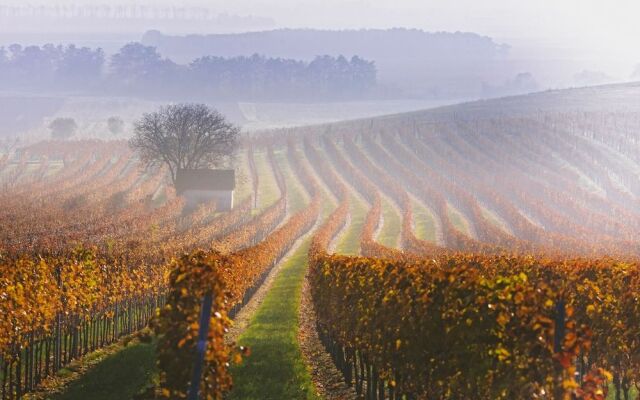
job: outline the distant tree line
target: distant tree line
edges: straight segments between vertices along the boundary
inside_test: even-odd
[[[0,46],[0,89],[34,89],[39,90],[46,89],[50,90],[61,89],[75,90],[83,88],[97,87],[101,78],[106,57],[101,49],[80,48],[72,45],[66,47],[49,44],[42,46],[28,46],[24,47],[18,44],[14,44],[6,48]]]
[[[28,90],[123,95],[170,99],[243,100],[345,99],[366,97],[376,85],[376,68],[373,62],[354,56],[349,59],[343,56],[318,56],[310,62],[283,58],[268,58],[260,55],[232,57],[228,58],[209,56],[199,58],[186,65],[181,65],[161,56],[155,47],[130,42],[108,59],[102,50],[84,47],[47,45],[24,47],[15,43],[7,48],[0,47],[0,90]]]
[[[64,140],[68,139],[74,136],[76,132],[78,127],[76,121],[72,118],[57,118],[49,124],[49,128],[53,139]]]

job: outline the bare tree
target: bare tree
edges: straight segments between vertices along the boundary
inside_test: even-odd
[[[130,141],[131,147],[138,151],[142,161],[147,167],[159,164],[166,164],[170,170],[173,183],[175,183],[176,174],[179,169],[189,169],[213,167],[219,167],[231,161],[238,146],[238,138],[240,129],[227,121],[224,116],[215,110],[203,104],[178,104],[161,107],[158,111],[144,114],[140,120],[135,123],[134,135]]]

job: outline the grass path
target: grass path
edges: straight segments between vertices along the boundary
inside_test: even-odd
[[[506,222],[496,214],[492,211],[485,207],[481,205],[481,211],[484,217],[488,219],[490,223],[509,234],[513,235],[513,233]]]
[[[393,248],[397,248],[400,239],[402,223],[400,215],[397,209],[391,204],[391,200],[385,197],[382,197],[382,206],[383,224],[376,239],[380,243],[385,246]]]
[[[447,209],[449,217],[453,226],[461,232],[466,234],[469,236],[473,237],[469,223],[460,211],[455,208],[450,204],[448,204]]]
[[[350,214],[351,222],[337,242],[335,253],[347,255],[356,255],[360,253],[360,237],[364,223],[365,217],[368,210],[368,205],[363,202],[359,197],[352,195],[350,197]]]
[[[308,368],[304,361],[298,341],[299,311],[302,288],[308,264],[307,255],[311,240],[310,232],[291,255],[285,259],[269,291],[244,332],[239,336],[238,343],[251,348],[251,355],[243,360],[241,364],[233,367],[232,372],[235,387],[228,398],[232,399],[278,400],[283,399],[319,399],[315,391]],[[290,196],[290,206],[292,210],[300,209],[304,204],[305,198],[301,186],[292,173],[286,173],[287,185]],[[283,155],[276,154],[276,160],[281,167],[288,168]]]
[[[268,207],[277,201],[280,195],[276,180],[266,152],[262,151],[256,151],[254,154],[254,158],[259,181],[258,190],[258,209],[256,213]]]
[[[430,210],[429,210],[414,199],[412,201],[412,205],[414,224],[415,236],[420,239],[435,243],[437,242],[435,221],[433,215]]]
[[[307,267],[307,253],[311,240],[309,235],[283,265],[263,303],[252,319],[247,329],[239,338],[239,344],[247,346],[251,349],[251,355],[239,365],[233,368],[234,389],[231,393],[230,399],[274,399],[317,399],[308,369],[304,362],[297,338],[298,332],[298,314],[302,286]]]
[[[274,153],[274,158],[278,166],[281,170],[284,176],[288,191],[288,200],[287,198],[290,213],[294,213],[304,208],[309,198],[305,191],[301,188],[301,184],[295,179],[294,180],[295,175],[288,162],[286,151],[280,150],[276,150]]]
[[[155,366],[155,344],[134,343],[110,355],[91,368],[78,379],[73,381],[60,393],[49,398],[53,400],[83,400],[87,399],[98,400],[125,400],[130,399],[144,388],[152,383],[157,376]]]

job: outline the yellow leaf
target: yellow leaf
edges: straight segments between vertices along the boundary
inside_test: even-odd
[[[522,293],[518,292],[514,297],[514,301],[516,304],[520,304],[524,299],[524,295]]]

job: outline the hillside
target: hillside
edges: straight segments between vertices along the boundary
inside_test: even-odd
[[[605,394],[628,396],[640,378],[639,314],[640,310],[640,107],[636,100],[640,85],[632,84],[547,92],[338,123],[273,130],[247,137],[238,153],[236,206],[222,213],[212,201],[191,212],[170,184],[166,168],[138,169],[138,156],[122,141],[49,141],[0,152],[0,260],[3,321],[0,325],[1,380],[9,398],[39,390],[58,399],[91,398],[184,398],[188,390],[197,340],[203,306],[210,300],[212,306],[201,391],[211,398],[345,399],[370,398],[434,398],[527,400],[533,398],[605,399]]]
[[[382,121],[396,122],[417,121],[428,121],[432,122],[440,119],[455,118],[466,120],[485,119],[505,117],[531,116],[559,112],[625,112],[634,113],[640,111],[640,82],[625,83],[543,91],[520,95],[473,101],[449,105],[410,112],[393,114],[372,118],[366,118],[358,120],[338,122],[330,125],[334,127],[347,126],[360,123],[365,125]]]

